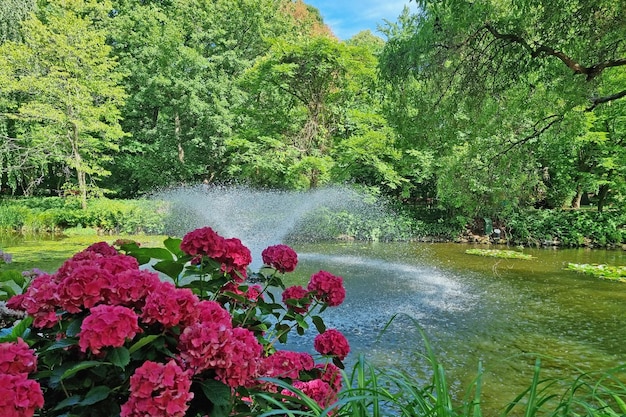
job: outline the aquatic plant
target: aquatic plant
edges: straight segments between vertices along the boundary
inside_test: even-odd
[[[510,250],[488,249],[468,249],[464,252],[467,254],[475,255],[508,259],[521,259],[528,260],[533,259],[533,256],[519,252]]]
[[[566,269],[582,273],[592,275],[599,278],[622,282],[626,282],[626,266],[614,266],[603,264],[581,264],[569,263]]]

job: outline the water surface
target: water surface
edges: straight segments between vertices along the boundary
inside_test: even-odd
[[[324,314],[327,324],[345,331],[355,354],[363,353],[378,364],[414,371],[418,377],[426,367],[419,356],[424,350],[423,340],[416,326],[423,328],[442,363],[450,373],[452,387],[460,392],[467,387],[476,375],[479,361],[486,370],[483,400],[497,407],[503,406],[530,385],[535,358],[541,357],[544,376],[569,376],[592,370],[607,369],[626,362],[626,284],[604,280],[564,270],[568,262],[626,265],[626,254],[621,251],[578,249],[524,249],[524,253],[533,254],[534,260],[507,260],[464,254],[471,245],[410,243],[349,243],[345,244],[313,244],[296,247],[301,261],[298,271],[304,283],[309,274],[324,269],[344,277],[347,293],[345,304]],[[303,338],[293,343],[309,344],[310,340]],[[384,326],[397,314],[389,328]]]

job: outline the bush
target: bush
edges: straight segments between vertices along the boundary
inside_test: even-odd
[[[89,200],[88,208],[84,210],[76,203],[75,199],[66,199],[57,197],[39,198],[25,198],[5,200],[0,205],[0,228],[22,232],[53,232],[76,227],[92,228],[104,233],[124,233],[135,234],[139,233],[154,234],[160,234],[164,232],[165,214],[162,203],[145,200],[112,200],[103,198]]]
[[[516,243],[540,245],[548,241],[556,241],[565,246],[575,247],[584,245],[591,246],[613,246],[625,243],[626,221],[626,214],[618,211],[611,211],[599,213],[595,211],[577,210],[537,210],[533,209],[513,214],[505,222],[509,239]]]
[[[162,248],[141,248],[132,241],[116,242],[126,255],[104,242],[96,243],[67,260],[56,273],[37,275],[23,294],[12,297],[6,306],[27,313],[28,317],[0,334],[0,372],[12,377],[2,381],[0,411],[10,410],[15,417],[32,417],[37,408],[46,416],[104,417],[149,415],[159,417],[255,415],[273,406],[266,395],[278,398],[296,409],[327,407],[335,402],[341,387],[340,368],[350,349],[346,337],[336,329],[327,329],[318,313],[343,302],[345,295],[342,278],[325,271],[313,274],[306,289],[299,286],[284,288],[283,275],[296,269],[297,255],[289,246],[275,245],[263,251],[264,268],[252,277],[263,285],[245,282],[252,257],[249,250],[236,238],[225,239],[206,226],[189,233],[181,240],[168,238]],[[311,354],[280,350],[276,344],[285,342],[292,330],[303,335],[311,321],[318,333],[314,341],[318,364]],[[138,267],[152,260],[163,276]],[[29,395],[24,397],[18,388],[29,386]],[[314,398],[313,403],[302,402],[303,394]],[[284,389],[286,383],[293,385],[297,390]],[[282,303],[274,299],[282,291]]]

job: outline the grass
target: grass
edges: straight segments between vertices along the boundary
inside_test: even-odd
[[[527,260],[534,259],[534,257],[530,255],[515,251],[510,250],[488,249],[467,249],[465,252],[466,254],[482,256],[509,259],[520,259]]]
[[[592,275],[599,278],[622,282],[626,282],[626,266],[614,266],[602,264],[582,264],[568,263],[567,269],[577,272]]]

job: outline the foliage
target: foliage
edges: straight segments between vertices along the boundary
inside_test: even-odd
[[[620,199],[622,191],[621,168],[623,159],[620,133],[624,128],[624,98],[626,94],[624,48],[623,1],[549,1],[538,5],[529,1],[514,2],[453,0],[444,2],[426,0],[417,2],[419,10],[412,15],[407,8],[397,21],[383,29],[388,38],[379,60],[381,76],[389,91],[384,113],[399,136],[399,142],[408,149],[433,152],[438,158],[433,170],[438,197],[443,204],[471,216],[491,216],[505,209],[522,209],[538,204],[551,207],[578,206],[583,195],[596,195],[598,212],[613,198]]]
[[[510,241],[523,244],[540,245],[546,241],[555,242],[561,245],[574,247],[583,246],[598,246],[603,247],[619,245],[623,243],[625,238],[624,233],[626,222],[624,214],[618,211],[610,211],[599,213],[588,210],[536,210],[532,209],[513,213],[505,221],[506,226],[503,230]]]
[[[60,164],[75,173],[83,208],[86,204],[89,176],[100,177],[110,174],[102,165],[109,149],[117,149],[117,141],[124,135],[119,124],[120,115],[119,110],[125,95],[120,85],[122,74],[116,70],[116,61],[110,57],[110,47],[105,43],[106,33],[94,23],[103,19],[108,9],[106,1],[97,7],[86,1],[67,2],[51,1],[23,22],[24,42],[7,41],[0,46],[0,95],[10,100],[8,110],[1,117],[13,120],[13,127],[1,149],[3,171],[19,178],[22,168],[41,172],[55,164]],[[33,178],[27,188],[31,190],[38,180]]]
[[[78,200],[69,198],[23,198],[11,200],[5,200],[0,203],[0,228],[9,230],[33,232],[44,232],[61,231],[69,228],[78,227],[92,228],[108,233],[143,233],[156,234],[163,233],[164,229],[163,221],[167,213],[162,203],[145,200],[112,200],[103,198],[90,200],[87,208],[83,210]]]
[[[280,390],[286,382],[313,396],[322,408],[333,403],[341,386],[339,368],[349,349],[346,339],[337,330],[327,329],[318,313],[343,301],[345,294],[341,278],[324,271],[313,275],[307,288],[283,286],[284,273],[294,271],[298,256],[285,244],[267,248],[262,255],[265,265],[262,271],[250,276],[263,285],[244,282],[251,253],[236,238],[224,239],[208,227],[188,233],[183,240],[168,238],[160,248],[143,248],[130,240],[115,242],[126,255],[104,242],[96,243],[67,260],[56,273],[37,275],[23,294],[9,300],[8,307],[27,311],[29,317],[2,332],[2,348],[16,351],[30,347],[38,357],[22,364],[27,374],[42,387],[45,400],[42,413],[49,416],[73,415],[84,416],[139,415],[149,409],[152,416],[254,415],[267,408],[269,403],[266,394],[284,399],[296,407],[299,400]],[[302,335],[311,326],[316,327],[315,349],[321,353],[322,362],[316,365],[310,354],[279,350],[292,330]],[[12,368],[19,366],[20,358],[30,355],[28,350],[6,363]],[[139,265],[149,262],[163,275],[139,269]],[[275,297],[283,291],[282,303]]]
[[[492,257],[507,259],[521,259],[528,260],[533,259],[533,256],[529,254],[524,254],[520,252],[510,250],[488,249],[466,249],[465,253],[473,255]]]
[[[622,266],[616,266],[600,264],[580,264],[568,263],[567,268],[569,270],[592,275],[600,278],[622,282],[626,282],[626,267]]]

